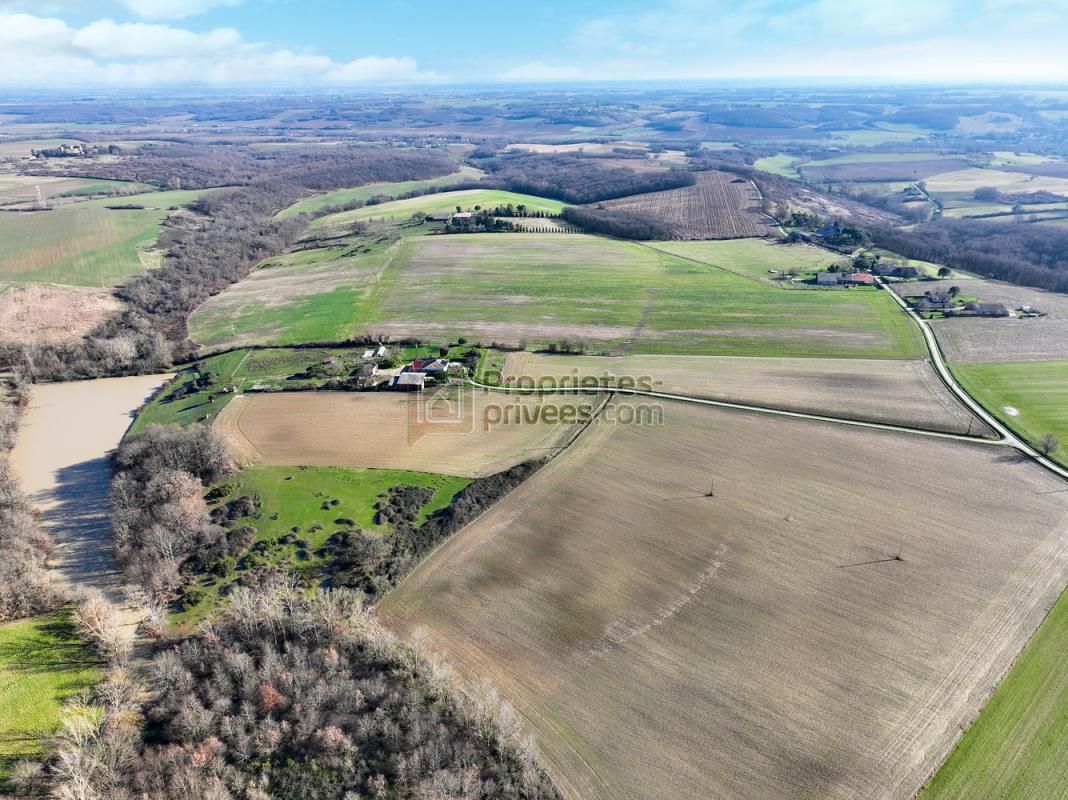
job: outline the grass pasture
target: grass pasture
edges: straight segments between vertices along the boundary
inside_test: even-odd
[[[401,254],[402,241],[390,239],[369,245],[347,246],[300,251],[275,257],[262,263],[245,279],[210,299],[191,315],[189,323],[192,340],[207,346],[259,344],[294,344],[311,341],[342,341],[357,332],[363,324],[375,317],[374,297],[384,274]]]
[[[1046,434],[1052,434],[1068,448],[1068,361],[973,363],[955,363],[952,368],[959,381],[985,408],[1035,445]],[[1068,449],[1052,454],[1057,460],[1068,463]]]
[[[227,438],[236,456],[245,463],[276,465],[336,466],[369,469],[426,471],[473,478],[495,474],[525,461],[546,457],[561,448],[580,428],[579,422],[542,417],[542,409],[563,405],[597,407],[597,396],[556,401],[536,397],[518,398],[481,391],[451,389],[437,395],[388,392],[356,393],[332,392],[250,394],[234,399],[216,419],[214,428]]]
[[[470,341],[542,344],[567,339],[614,352],[909,358],[920,354],[919,334],[891,300],[872,288],[843,291],[786,291],[715,266],[636,243],[582,235],[508,233],[498,234],[415,235],[346,256],[345,249],[308,251],[272,260],[245,280],[214,297],[190,317],[191,338],[208,347],[338,340],[361,333],[402,338],[414,336],[438,343],[466,336]],[[722,243],[662,245],[682,252],[711,253],[737,267],[767,277],[769,268],[796,264],[798,259],[829,259],[813,248],[781,248],[762,241],[740,240]]]
[[[148,191],[152,188],[146,185],[99,179],[72,178],[55,176],[36,176],[9,174],[0,174],[0,206],[34,206],[39,202],[38,189],[41,197],[46,201],[53,200],[49,205],[55,205],[54,199],[83,198],[90,195],[133,190]]]
[[[458,206],[464,210],[472,210],[476,206],[489,209],[510,203],[514,205],[525,204],[530,212],[540,211],[553,214],[559,213],[566,204],[562,202],[539,197],[498,190],[471,189],[448,192],[443,192],[367,206],[350,211],[336,213],[316,219],[311,225],[313,229],[371,219],[393,220],[406,219],[416,212],[429,214],[454,212]]]
[[[805,159],[787,154],[778,154],[757,159],[753,165],[756,169],[786,178],[799,180],[801,176],[797,169],[798,162]]]
[[[445,176],[430,179],[395,182],[374,183],[347,189],[343,189],[316,195],[302,200],[278,213],[278,218],[285,218],[302,213],[314,214],[326,208],[356,201],[367,201],[377,196],[395,197],[414,191],[444,187],[457,183],[480,180],[484,175],[482,171],[469,166],[463,166],[459,171]]]
[[[104,287],[116,285],[125,279],[143,271],[144,250],[151,248],[157,238],[162,220],[176,207],[192,202],[200,193],[195,191],[174,191],[88,201],[58,206],[50,211],[0,214],[0,245],[4,250],[0,280],[19,283],[52,283],[70,285]],[[144,209],[112,210],[107,205],[142,204]]]
[[[0,624],[0,791],[4,790],[8,769],[19,759],[38,756],[45,752],[47,738],[57,731],[63,702],[100,681],[101,671],[90,647],[77,636],[65,613],[50,615]]]
[[[360,470],[330,467],[257,466],[244,469],[213,490],[212,505],[248,495],[260,501],[258,513],[252,517],[240,517],[231,523],[236,527],[251,525],[256,529],[251,555],[237,562],[228,575],[208,574],[199,578],[200,599],[184,608],[173,617],[179,624],[192,624],[204,618],[217,606],[220,590],[241,579],[248,569],[266,562],[283,566],[307,578],[311,585],[320,582],[327,564],[317,552],[335,532],[356,527],[369,533],[388,535],[391,525],[378,519],[375,505],[391,488],[403,485],[426,487],[434,491],[432,498],[420,511],[416,523],[422,523],[433,513],[450,505],[454,497],[470,483],[469,479],[419,472],[368,469]],[[279,542],[284,537],[295,541]]]
[[[1064,768],[1064,755],[1068,748],[1068,662],[1064,657],[1068,627],[1068,593],[1064,593],[1008,674],[998,687],[979,717],[970,727],[932,781],[919,796],[919,800],[968,800],[981,797],[987,800],[1024,800],[1028,798],[1058,798],[1068,796],[1068,773]]]
[[[603,207],[634,213],[664,222],[672,227],[683,239],[733,239],[764,236],[779,236],[779,229],[769,218],[760,212],[760,195],[754,184],[730,173],[709,170],[697,173],[695,185],[670,190],[640,194],[600,203]]]
[[[911,798],[941,761],[1043,618],[1068,578],[1063,521],[1068,507],[1060,482],[1031,464],[1006,460],[998,448],[668,404],[662,426],[593,424],[570,449],[429,557],[379,605],[382,622],[404,635],[420,631],[426,645],[471,678],[490,680],[513,702],[534,732],[544,761],[568,797],[624,799],[715,796],[736,798]]]
[[[846,267],[851,263],[849,258],[816,246],[805,244],[789,244],[761,239],[739,239],[710,242],[652,242],[649,246],[677,256],[711,265],[740,275],[776,285],[782,285],[780,281],[775,280],[776,274],[795,268],[802,274],[823,270],[832,265]]]

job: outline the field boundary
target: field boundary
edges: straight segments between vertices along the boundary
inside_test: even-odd
[[[813,421],[911,434],[993,446],[1011,446],[1011,440],[957,434],[921,428],[803,412],[772,407],[701,398],[684,395],[631,388],[607,387],[602,388],[588,387],[507,387],[493,386],[468,379],[464,382],[476,388],[504,393],[531,394],[614,393],[711,406],[728,409],[809,420]]]

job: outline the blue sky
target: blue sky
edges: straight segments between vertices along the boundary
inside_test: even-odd
[[[586,0],[498,4],[403,0],[0,0],[0,83],[10,86],[150,87],[187,84],[340,88],[388,85],[634,80],[806,80],[970,82],[987,80],[1052,82],[1068,80],[1068,59],[1061,55],[1068,40],[1068,0]]]

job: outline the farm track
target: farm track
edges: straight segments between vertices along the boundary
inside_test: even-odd
[[[485,390],[516,394],[576,394],[605,393],[646,397],[770,415],[902,433],[988,445],[999,446],[1011,445],[1008,441],[907,426],[795,411],[766,406],[708,399],[679,394],[609,386],[596,388],[580,387],[554,387],[550,388],[502,387],[485,384],[467,379],[467,385]]]
[[[1068,471],[1040,453],[1029,445],[1010,428],[1002,423],[991,414],[958,383],[947,366],[936,336],[928,322],[921,317],[895,292],[886,287],[880,279],[879,283],[905,312],[919,326],[931,357],[933,367],[947,388],[974,414],[1001,438],[998,444],[1013,448],[1061,478],[1068,481]]]

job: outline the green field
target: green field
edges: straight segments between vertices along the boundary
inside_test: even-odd
[[[805,159],[785,154],[777,154],[779,155],[765,157],[758,159],[754,164],[756,169],[783,177],[798,180],[802,177],[796,168],[796,163]]]
[[[1021,800],[1068,797],[1068,772],[1064,759],[1068,749],[1068,658],[1068,596],[1067,592],[1061,597],[980,714],[928,786],[919,796],[921,800],[940,800],[982,798],[986,800]]]
[[[957,363],[951,367],[962,386],[999,419],[1034,444],[1047,434],[1053,434],[1062,444],[1062,448],[1052,455],[1057,460],[1068,465],[1068,361],[1029,362]],[[1006,409],[1015,409],[1015,415]]]
[[[529,211],[541,211],[554,214],[559,213],[566,204],[555,200],[498,190],[474,189],[439,193],[374,205],[322,217],[312,223],[311,228],[318,228],[328,225],[344,224],[367,219],[406,219],[418,211],[428,214],[454,212],[458,206],[465,210],[473,210],[475,206],[490,208],[500,205],[526,205]]]
[[[46,738],[57,731],[62,704],[77,693],[94,685],[100,678],[100,670],[91,650],[76,634],[65,612],[52,615],[0,624],[0,792],[3,788],[8,769],[16,760],[37,756],[44,752]]]
[[[0,249],[5,253],[0,268],[0,278],[10,283],[50,283],[98,287],[113,286],[142,271],[150,260],[144,251],[152,247],[159,233],[160,224],[172,209],[192,202],[201,193],[194,191],[174,191],[93,200],[57,206],[50,211],[30,213],[9,213],[0,215]],[[133,210],[112,210],[107,205],[141,204],[145,208]]]
[[[719,267],[734,273],[768,282],[772,282],[777,273],[793,269],[798,270],[799,274],[809,274],[825,269],[832,264],[847,268],[850,262],[848,257],[811,245],[775,242],[764,239],[735,239],[731,240],[680,242],[656,242],[649,245],[665,252]]]
[[[422,509],[417,522],[421,524],[433,513],[449,506],[456,495],[471,483],[470,479],[411,471],[290,466],[254,466],[243,470],[219,486],[209,496],[212,506],[245,496],[258,498],[260,505],[256,515],[235,519],[228,524],[233,528],[249,525],[255,528],[253,543],[246,555],[232,561],[231,567],[211,570],[200,578],[199,599],[174,617],[178,623],[190,623],[203,618],[217,603],[219,591],[240,578],[244,571],[265,564],[284,566],[299,575],[310,585],[316,585],[322,580],[325,561],[317,552],[335,532],[356,527],[370,533],[387,534],[391,526],[378,520],[375,505],[394,486],[409,485],[434,489],[433,497]]]
[[[869,287],[837,291],[785,291],[765,281],[768,269],[832,259],[816,248],[778,246],[759,241],[717,243],[683,251],[721,260],[742,274],[643,245],[591,236],[540,234],[409,235],[389,245],[388,257],[377,251],[327,259],[333,266],[321,271],[322,262],[302,252],[300,262],[260,271],[200,307],[190,320],[192,339],[208,347],[338,340],[358,334],[381,334],[397,339],[415,335],[431,342],[453,341],[462,335],[472,341],[543,344],[566,339],[585,342],[592,351],[733,355],[832,356],[907,358],[922,352],[917,331],[887,296]],[[326,288],[316,293],[309,287],[318,280]]]
[[[400,256],[403,244],[397,237],[366,244],[351,239],[348,246],[300,251],[275,257],[260,264],[250,276],[197,309],[188,320],[192,340],[209,348],[250,344],[290,344],[343,341],[361,331],[363,322],[373,319],[374,300],[381,278]]]
[[[482,171],[469,166],[463,166],[458,172],[432,179],[397,182],[374,183],[352,188],[338,190],[306,198],[279,212],[278,217],[285,218],[302,213],[314,214],[325,208],[349,203],[355,201],[366,201],[377,196],[396,197],[414,191],[447,186],[458,183],[478,180],[485,176]]]

